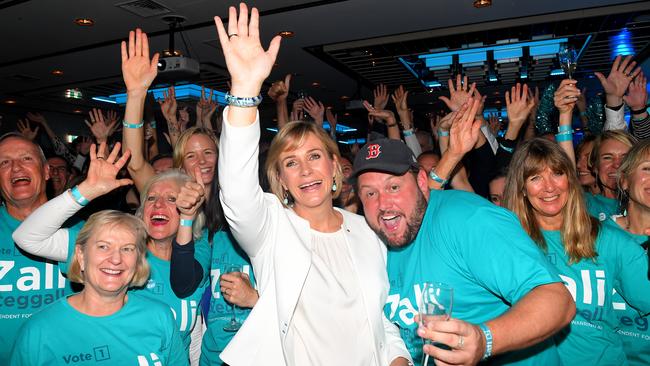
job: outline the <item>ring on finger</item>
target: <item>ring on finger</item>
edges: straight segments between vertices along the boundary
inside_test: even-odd
[[[462,349],[464,345],[464,337],[461,335],[460,334],[458,342],[455,348],[458,349]]]
[[[103,156],[97,156],[97,159],[102,159],[102,160],[106,158]]]

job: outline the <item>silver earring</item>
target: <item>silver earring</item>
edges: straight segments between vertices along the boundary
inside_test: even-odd
[[[332,186],[332,191],[335,192],[337,191],[337,185],[335,181]]]
[[[283,203],[286,207],[289,204],[288,195],[287,191],[284,191],[284,196]]]

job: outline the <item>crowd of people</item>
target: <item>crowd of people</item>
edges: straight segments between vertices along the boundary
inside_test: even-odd
[[[587,99],[577,80],[567,79],[540,91],[518,83],[504,94],[508,122],[504,132],[497,118],[484,118],[485,99],[465,75],[448,81],[449,95],[440,98],[449,110],[430,119],[431,132],[416,129],[406,90],[400,86],[390,95],[385,85],[379,85],[368,103],[368,143],[342,153],[336,139],[337,115],[314,98],[298,98],[289,109],[291,75],[273,84],[266,94],[275,102],[279,130],[269,145],[262,143],[258,107],[262,100],[262,89],[280,50],[281,37],[275,36],[266,50],[259,38],[259,12],[243,4],[229,9],[228,25],[214,19],[231,81],[222,113],[210,94],[199,100],[193,122],[186,106],[179,109],[172,86],[159,103],[167,128],[153,121],[145,99],[157,73],[158,54],[150,55],[147,34],[136,28],[121,45],[122,70],[127,96],[122,124],[117,111],[92,110],[87,123],[92,135],[69,145],[53,132],[43,114],[29,112],[17,130],[0,136],[0,234],[4,238],[0,247],[0,365],[39,365],[89,363],[155,365],[412,365],[430,357],[439,365],[646,365],[650,363],[650,277],[647,248],[650,232],[650,117],[647,111],[647,80],[633,58],[617,56],[608,75],[595,73],[603,88],[601,114],[588,113]],[[422,316],[422,288],[431,281],[447,284],[454,292],[452,316],[433,320]],[[51,142],[48,156],[36,141],[41,126]],[[158,126],[174,150],[172,154],[161,154]],[[574,116],[578,114],[584,136],[575,147]],[[557,134],[541,127],[550,120]],[[624,117],[626,105],[632,117],[628,125]]]

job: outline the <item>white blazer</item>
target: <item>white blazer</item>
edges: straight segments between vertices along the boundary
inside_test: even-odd
[[[227,107],[224,113],[218,166],[221,202],[233,235],[252,261],[260,298],[241,328],[220,356],[223,361],[232,366],[265,365],[286,365],[285,350],[285,340],[299,298],[311,264],[311,252],[305,245],[311,242],[311,230],[308,222],[295,214],[292,210],[284,208],[277,197],[261,190],[258,180],[258,147],[260,135],[259,114],[255,123],[246,127],[233,127],[227,122]],[[386,269],[386,248],[368,226],[363,217],[339,209],[343,217],[343,227],[350,255],[360,283],[367,316],[374,339],[374,353],[380,365],[389,365],[397,356],[412,360],[396,327],[385,318],[383,311],[389,287]],[[336,317],[336,309],[332,309],[331,313],[322,317]]]

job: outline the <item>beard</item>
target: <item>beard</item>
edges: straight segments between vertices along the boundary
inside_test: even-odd
[[[370,225],[371,228],[382,241],[388,246],[394,248],[398,248],[403,247],[413,242],[419,232],[427,206],[427,202],[423,193],[418,189],[417,191],[416,204],[411,214],[406,217],[406,228],[402,236],[391,240],[380,227],[374,227]],[[380,211],[380,217],[382,214]]]

